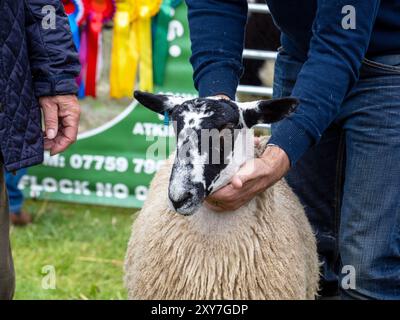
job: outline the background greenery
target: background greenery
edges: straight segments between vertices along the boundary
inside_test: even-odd
[[[27,201],[25,206],[28,211],[34,214],[34,223],[28,227],[20,228],[12,227],[11,234],[17,282],[15,299],[126,299],[126,292],[123,285],[123,262],[126,248],[135,211],[131,209],[112,208],[39,201]],[[47,265],[55,266],[56,276],[56,290],[46,290],[42,288],[42,282],[44,275],[42,268]]]

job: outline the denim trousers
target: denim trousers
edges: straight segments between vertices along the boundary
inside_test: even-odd
[[[18,170],[15,174],[13,173],[6,173],[5,178],[6,176],[6,184],[9,197],[9,204],[10,212],[18,214],[19,212],[20,214],[23,204],[24,198],[23,194],[21,190],[19,190],[18,185],[21,179],[26,173],[27,169],[20,169],[22,170]]]
[[[365,59],[360,70],[360,77],[345,99],[336,118],[322,136],[321,140],[314,146],[295,164],[286,177],[287,181],[301,200],[317,238],[319,255],[322,263],[321,278],[322,294],[331,295],[340,294],[343,299],[400,299],[400,55],[392,55]],[[275,67],[274,98],[290,96],[303,63],[287,54],[284,50],[280,50]],[[277,128],[273,125],[272,134]]]
[[[14,269],[10,246],[9,231],[10,220],[9,215],[9,209],[7,193],[5,182],[4,173],[2,165],[0,163],[0,300],[7,300],[12,298],[14,293],[15,283]]]

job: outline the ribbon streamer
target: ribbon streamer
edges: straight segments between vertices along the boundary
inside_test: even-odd
[[[82,28],[81,35],[81,42],[79,52],[79,57],[81,65],[81,72],[78,78],[78,82],[79,88],[78,97],[82,100],[85,96],[85,88],[87,69],[87,31],[86,26]]]
[[[110,96],[113,98],[132,97],[134,86],[137,73],[137,69],[139,56],[138,47],[138,35],[137,24],[132,23],[138,18],[138,13],[135,9],[137,2],[136,0],[121,0],[117,2],[117,11],[114,17],[114,22],[113,39],[111,59],[110,82]]]
[[[151,22],[151,18],[159,12],[161,5],[162,0],[140,0],[138,9],[139,15],[138,22],[139,44],[140,42],[139,48],[140,52],[139,53],[140,58],[139,61],[140,85],[139,84],[140,90],[144,91],[153,92],[153,72],[152,49],[152,43]]]
[[[82,22],[84,15],[85,15],[84,10],[84,6],[82,0],[63,0],[63,4],[65,9],[66,14],[68,15],[71,31],[73,36],[73,40],[77,50],[78,50],[80,57],[80,61],[82,66],[80,75],[77,79],[78,87],[79,85],[79,90],[78,97],[83,99],[84,93],[84,82],[82,81],[85,64],[84,63],[86,59],[82,59],[81,55],[80,30],[80,26]]]
[[[181,4],[182,0],[164,0],[162,4],[161,9],[158,15],[156,16],[154,26],[153,62],[154,66],[153,67],[154,83],[161,86],[164,82],[165,74],[166,67],[169,54],[169,45],[168,38],[169,24],[172,19],[174,8]]]
[[[114,21],[115,26],[113,38],[112,61],[110,80],[110,85],[111,89],[110,94],[112,98],[120,98],[126,96],[131,97],[135,87],[135,83],[137,72],[139,69],[140,83],[140,89],[149,92],[153,91],[153,77],[152,44],[151,19],[160,10],[161,0],[122,0],[117,3],[117,11]]]
[[[86,95],[96,97],[96,86],[98,63],[99,44],[100,34],[102,30],[103,24],[112,18],[115,12],[115,2],[112,0],[85,0],[85,10],[87,14],[87,24],[88,22],[87,31],[87,62],[86,85]]]
[[[65,11],[68,16],[71,32],[73,36],[73,41],[78,51],[80,46],[79,23],[78,25],[79,21],[83,15],[83,6],[81,1],[77,0],[63,0],[63,4],[65,9]]]

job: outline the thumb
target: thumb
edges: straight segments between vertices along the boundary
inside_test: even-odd
[[[257,173],[256,166],[256,162],[255,160],[251,160],[246,162],[240,169],[233,178],[231,182],[232,186],[237,189],[238,189],[242,188],[245,183],[255,178],[260,174]]]
[[[47,138],[51,140],[55,138],[57,136],[58,130],[58,106],[55,102],[50,99],[52,98],[42,99],[42,108],[44,117],[45,129],[46,134]]]

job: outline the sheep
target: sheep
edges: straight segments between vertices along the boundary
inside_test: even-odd
[[[241,300],[254,299],[315,299],[318,290],[319,270],[315,237],[299,201],[283,179],[235,212],[215,213],[202,205],[204,198],[209,194],[227,184],[234,174],[245,161],[261,154],[265,148],[266,139],[255,149],[246,147],[254,145],[254,138],[249,129],[258,122],[276,122],[293,110],[296,101],[290,98],[241,104],[229,101],[212,99],[196,99],[189,101],[174,97],[136,92],[135,96],[138,101],[154,111],[161,113],[167,112],[176,123],[177,150],[155,176],[151,184],[147,198],[133,225],[124,265],[125,275],[124,279],[129,299],[185,299],[194,300],[237,299]],[[221,128],[232,125],[240,132],[233,135],[233,147],[228,152],[228,163],[219,165],[203,163],[199,160],[198,147],[187,135],[188,127],[196,132],[201,128]],[[189,144],[189,163],[178,157],[184,141]]]

